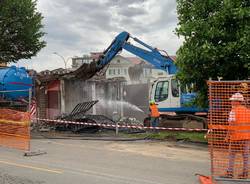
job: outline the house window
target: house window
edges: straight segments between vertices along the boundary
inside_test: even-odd
[[[113,69],[113,74],[116,75],[116,69]]]
[[[112,71],[113,70],[109,69],[109,75],[112,75]]]
[[[167,81],[160,81],[159,83],[158,81],[155,92],[155,97],[154,97],[156,102],[159,102],[167,99],[168,98],[168,94],[169,82]]]
[[[120,69],[118,69],[118,75],[120,75]]]
[[[120,60],[118,58],[117,63],[120,63]]]
[[[124,74],[127,75],[127,69],[124,69]]]

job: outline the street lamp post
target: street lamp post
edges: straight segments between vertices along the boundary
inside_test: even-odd
[[[63,61],[65,66],[65,69],[67,69],[67,63],[70,58],[70,56],[66,61],[64,57],[56,52],[52,53],[60,57],[60,59],[61,57]]]

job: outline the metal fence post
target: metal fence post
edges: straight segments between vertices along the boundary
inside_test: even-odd
[[[32,88],[29,88],[29,95],[28,108],[28,112],[32,111],[31,110],[31,106],[32,94]]]
[[[113,117],[112,118],[115,123],[116,134],[115,132],[116,136],[117,136],[119,132],[118,123],[119,119],[120,121],[120,117],[118,113],[119,112],[114,111],[113,113]]]
[[[116,136],[117,136],[119,132],[118,123],[116,120]]]

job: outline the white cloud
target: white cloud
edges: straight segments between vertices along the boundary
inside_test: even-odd
[[[66,59],[73,56],[79,56],[94,51],[103,51],[110,43],[118,33],[125,30],[146,43],[154,47],[165,50],[172,55],[176,52],[182,42],[173,32],[177,24],[176,5],[175,0],[157,0],[144,0],[85,0],[38,0],[38,10],[43,14],[44,18],[43,23],[46,34],[44,38],[48,45],[35,57],[30,60],[19,61],[17,65],[21,66],[25,66],[39,71],[47,69],[54,69],[60,67],[64,67],[64,63],[61,58],[52,53],[57,52]]]

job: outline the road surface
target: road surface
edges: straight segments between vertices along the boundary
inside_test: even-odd
[[[205,146],[196,146],[178,143],[139,141],[120,142],[110,141],[76,140],[61,140],[37,139],[32,141],[32,150],[44,150],[48,154],[30,157],[24,157],[22,151],[0,147],[0,184],[81,184],[136,184],[192,184],[199,183],[196,176],[193,174],[198,173],[209,175],[210,171],[208,150]]]

